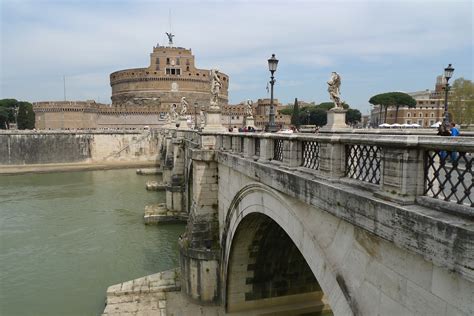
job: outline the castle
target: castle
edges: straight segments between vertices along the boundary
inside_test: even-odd
[[[181,98],[185,97],[189,105],[188,114],[192,115],[199,111],[201,106],[207,106],[211,97],[210,86],[209,70],[196,68],[194,57],[190,49],[179,47],[156,45],[150,55],[150,65],[146,68],[125,69],[110,74],[110,84],[112,88],[112,105],[101,104],[94,101],[60,101],[40,102],[32,103],[36,116],[36,129],[104,129],[111,128],[134,129],[147,127],[158,127],[165,124],[165,118],[171,106],[180,104]],[[228,103],[228,95],[229,77],[219,71],[219,76],[222,85],[219,97],[219,104],[225,107]]]

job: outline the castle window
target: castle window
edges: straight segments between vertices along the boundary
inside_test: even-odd
[[[434,117],[434,113],[432,113],[429,115],[433,118]]]
[[[169,75],[170,73],[170,68],[166,68],[166,74]]]
[[[175,69],[171,69],[171,74],[174,75],[176,74],[176,70]]]
[[[181,75],[181,69],[176,69],[177,75]]]
[[[423,117],[421,112],[420,111],[419,116],[420,118]],[[421,124],[420,123],[420,125],[421,125]]]
[[[156,58],[156,64],[160,64],[159,59],[160,58]]]
[[[189,60],[188,58],[186,61],[186,65],[190,65]]]
[[[166,64],[169,65],[170,63],[170,58],[167,58],[166,60]]]
[[[411,113],[407,113],[407,117],[411,117]]]
[[[187,66],[186,69],[186,71],[189,71],[189,66]]]

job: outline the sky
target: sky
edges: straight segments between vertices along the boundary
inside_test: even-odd
[[[294,99],[317,103],[329,101],[327,82],[332,71],[338,72],[342,77],[341,98],[352,107],[368,113],[370,106],[368,100],[375,94],[392,91],[411,92],[434,88],[436,78],[450,62],[455,69],[452,81],[458,78],[473,79],[473,2],[451,0],[398,0],[262,1],[219,1],[97,0],[0,0],[1,17],[0,22],[1,33],[0,98],[14,98],[31,102],[63,100],[65,79],[67,100],[95,100],[102,103],[110,103],[111,91],[108,74],[121,69],[148,67],[153,45],[167,43],[165,32],[173,31],[175,46],[191,48],[196,59],[196,67],[204,69],[217,68],[230,76],[229,103],[236,104],[244,100],[270,97],[266,89],[269,78],[267,59],[274,53],[279,60],[274,95],[283,103],[293,103]]]

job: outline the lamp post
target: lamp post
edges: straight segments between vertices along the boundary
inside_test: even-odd
[[[275,124],[275,112],[273,102],[273,89],[275,81],[274,76],[274,72],[276,71],[278,63],[278,59],[275,58],[275,54],[272,54],[272,58],[268,59],[268,64],[269,70],[271,73],[271,78],[270,82],[271,86],[270,110],[269,117],[269,122],[267,127],[267,131],[270,132],[275,132],[277,131],[277,127]]]
[[[445,96],[444,115],[444,124],[447,126],[449,123],[448,110],[448,104],[449,80],[451,78],[454,71],[454,69],[452,66],[452,64],[449,64],[444,70],[444,77],[446,81],[445,84]]]
[[[197,115],[198,103],[196,102],[194,102],[194,129],[196,130],[198,129],[197,120]]]

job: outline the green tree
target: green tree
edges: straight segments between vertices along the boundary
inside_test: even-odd
[[[395,122],[397,121],[398,115],[398,111],[400,106],[407,106],[411,108],[416,107],[416,100],[412,98],[412,97],[405,93],[399,92],[388,92],[386,93],[378,94],[370,98],[369,101],[372,105],[379,105],[385,108],[385,115],[384,122],[386,122],[387,112],[388,107],[396,107]]]
[[[356,124],[361,121],[361,112],[357,109],[348,109],[346,115],[346,123],[350,125],[352,125]]]
[[[17,124],[17,128],[20,129],[33,129],[34,127],[35,121],[35,117],[32,105],[28,102],[18,102],[19,110],[18,108]]]
[[[474,84],[471,80],[467,80],[462,77],[455,80],[452,85],[451,90],[452,92],[449,99],[449,111],[452,115],[456,123],[463,124],[474,124]]]
[[[15,112],[18,107],[18,101],[15,99],[1,99],[0,102],[0,110],[3,114],[2,115],[1,123],[0,124],[0,128],[5,129],[9,129],[11,123],[15,123]]]
[[[291,115],[291,124],[294,125],[298,130],[300,126],[300,121],[299,117],[300,113],[299,104],[297,98],[295,98],[295,100],[292,111]]]
[[[9,113],[8,109],[4,107],[0,107],[0,129],[9,129]]]
[[[293,111],[293,109],[290,105],[289,107],[287,107],[283,109],[279,110],[279,114],[286,115],[292,115]]]

